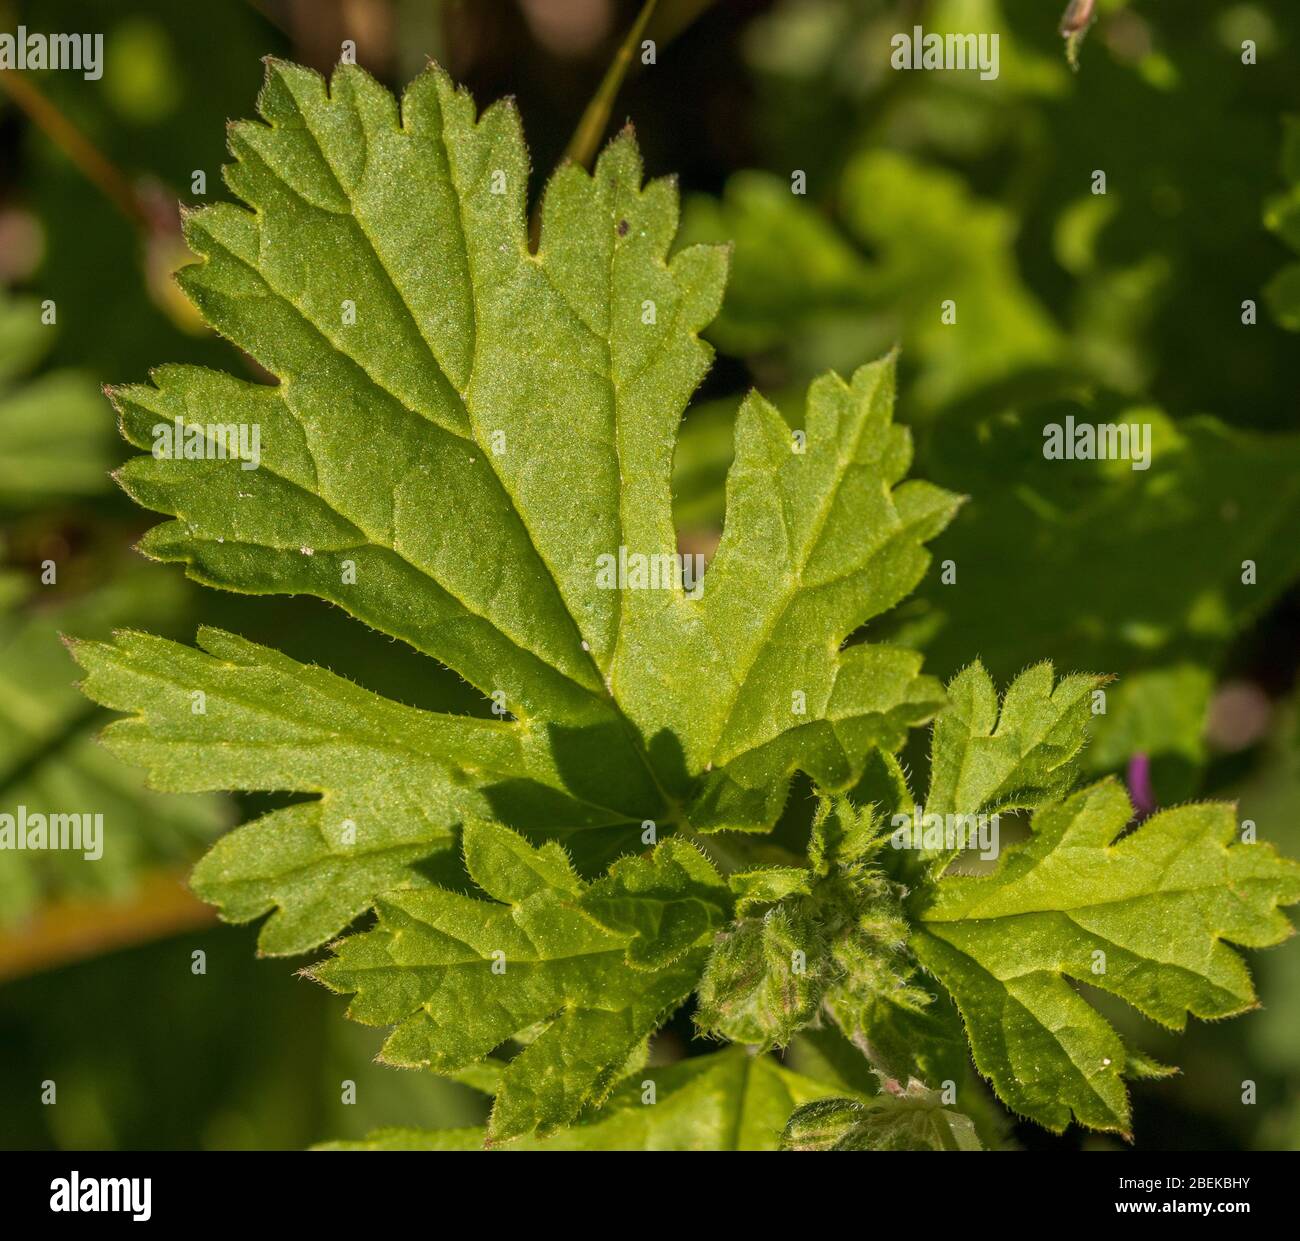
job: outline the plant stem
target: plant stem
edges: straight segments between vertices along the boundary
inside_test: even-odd
[[[0,70],[0,86],[37,127],[61,150],[78,170],[134,225],[146,236],[152,230],[150,217],[128,178],[97,148],[31,80],[14,70]]]
[[[126,901],[103,898],[70,898],[51,903],[25,924],[0,935],[0,981],[38,973],[119,949],[165,938],[186,931],[204,928],[216,922],[216,911],[196,899],[186,887],[182,873],[156,869],[141,876],[131,897]]]
[[[618,49],[606,72],[596,93],[588,105],[565,151],[564,159],[589,167],[607,125],[614,101],[626,75],[636,49],[657,6],[657,0],[645,0],[639,15]]]

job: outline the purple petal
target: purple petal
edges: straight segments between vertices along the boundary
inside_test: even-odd
[[[1131,798],[1141,818],[1149,817],[1158,808],[1151,780],[1150,760],[1147,754],[1139,752],[1131,757],[1127,770],[1127,781]]]

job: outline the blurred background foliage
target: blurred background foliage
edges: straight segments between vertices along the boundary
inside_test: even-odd
[[[1300,8],[1290,0],[1103,0],[1073,73],[1062,50],[1057,0],[662,0],[650,22],[658,63],[632,66],[609,120],[634,119],[651,175],[677,172],[685,195],[684,238],[731,240],[734,268],[723,313],[710,333],[719,357],[683,427],[674,493],[684,544],[707,552],[716,544],[737,402],[756,384],[797,424],[808,379],[828,366],[844,371],[900,345],[899,417],[914,428],[917,473],[969,496],[921,592],[875,631],[925,648],[930,671],[947,676],[978,655],[1001,681],[1038,659],[1117,676],[1087,758],[1094,773],[1150,766],[1155,801],[1234,797],[1262,836],[1300,855],[1300,741],[1295,687],[1300,609],[1300,261]],[[408,703],[481,712],[486,706],[461,682],[312,600],[218,596],[130,552],[150,520],[115,491],[108,474],[125,457],[97,385],[136,379],[163,360],[253,368],[198,324],[168,279],[184,258],[174,206],[220,197],[225,120],[250,114],[268,52],[327,69],[350,37],[360,63],[397,88],[434,57],[485,102],[513,93],[524,115],[538,196],[641,6],[630,0],[143,0],[0,2],[0,30],[104,31],[106,71],[97,83],[72,73],[0,74],[0,807],[53,801],[93,805],[124,826],[99,866],[0,856],[0,1142],[9,1147],[295,1147],[393,1125],[452,1128],[481,1118],[482,1098],[464,1086],[373,1065],[377,1039],[283,960],[256,960],[251,930],[220,928],[182,891],[185,869],[205,841],[266,799],[157,796],[92,742],[104,718],[80,697],[57,635],[137,626],[189,638],[197,616],[331,667]],[[1110,1014],[1126,1034],[1183,1075],[1135,1089],[1137,1145],[1151,1148],[1300,1148],[1300,951],[1253,954],[1264,1011],[1171,1039],[1122,1009]],[[893,72],[889,37],[917,23],[932,31],[999,31],[1001,75]],[[1152,424],[1153,464],[1044,461],[1042,429],[1066,418]],[[1017,1128],[1023,1146],[1115,1148],[1115,1141]],[[660,1041],[661,1058],[689,1051],[689,1025],[680,1018]],[[44,1080],[58,1082],[58,1106],[40,1104]],[[1257,561],[1258,584],[1242,585],[1244,559]],[[1243,1081],[1257,1082],[1257,1103],[1242,1105]]]

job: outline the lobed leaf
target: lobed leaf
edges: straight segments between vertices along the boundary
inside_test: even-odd
[[[152,787],[167,791],[235,790],[290,791],[317,796],[269,813],[222,838],[194,871],[194,889],[237,922],[275,911],[262,930],[261,949],[270,955],[306,951],[341,931],[383,891],[427,885],[421,863],[454,844],[454,830],[468,817],[497,815],[543,830],[554,821],[565,840],[588,832],[599,840],[577,850],[598,862],[620,829],[657,804],[616,783],[596,762],[580,779],[557,771],[554,751],[530,732],[510,723],[415,710],[380,697],[338,676],[220,630],[203,628],[198,636],[204,652],[140,633],[119,633],[111,643],[74,643],[73,652],[88,674],[82,688],[99,702],[135,717],[111,724],[102,736],[113,754],[147,769]],[[624,799],[622,809],[586,801],[591,798]]]
[[[1159,813],[1125,836],[1133,809],[1118,783],[1109,779],[1037,812],[1030,841],[1006,850],[997,870],[988,877],[948,876],[938,883],[918,912],[910,947],[953,996],[966,1025],[976,1063],[1009,1107],[1058,1132],[1073,1119],[1092,1128],[1128,1132],[1130,1112],[1124,1076],[1150,1073],[1145,1057],[1132,1060],[1114,1029],[1070,983],[1081,982],[1116,995],[1171,1030],[1183,1028],[1188,1014],[1211,1020],[1244,1012],[1256,1003],[1249,972],[1229,944],[1258,948],[1276,944],[1293,932],[1279,906],[1300,902],[1300,864],[1278,858],[1268,845],[1233,843],[1237,824],[1231,807],[1221,804],[1190,805]]]
[[[386,888],[416,888],[458,823],[489,816],[536,839],[564,838],[585,875],[635,844],[632,827],[766,830],[777,820],[797,769],[835,790],[856,782],[877,746],[895,748],[941,704],[942,690],[908,649],[843,643],[913,589],[958,498],[921,482],[906,482],[911,440],[892,420],[893,358],[812,385],[802,440],[761,397],[747,399],[736,432],[727,524],[702,595],[675,579],[657,589],[607,588],[601,558],[669,564],[677,551],[669,493],[676,424],[711,355],[696,334],[717,309],[727,260],[723,247],[694,246],[672,253],[678,202],[671,181],[642,182],[641,160],[629,130],[610,143],[592,174],[566,165],[546,187],[537,252],[527,247],[527,158],[517,115],[508,103],[478,112],[437,67],[415,80],[399,104],[358,67],[340,65],[329,84],[309,70],[270,60],[256,121],[231,126],[228,183],[249,209],[221,204],[188,215],[185,232],[199,259],[179,279],[206,319],[278,379],[272,387],[193,367],[168,367],[112,393],[126,437],[141,448],[157,445],[160,426],[257,426],[259,462],[151,453],[127,462],[119,481],[138,502],[172,517],[148,533],[141,548],[205,583],[244,592],[312,593],[453,668],[507,714],[492,727],[390,707],[320,671],[247,650],[218,676],[217,664],[132,640],[119,645],[117,683],[92,676],[87,687],[141,718],[112,739],[165,780],[176,729],[197,747],[241,729],[248,747],[270,745],[265,765],[240,768],[235,744],[212,781],[317,794],[235,834],[198,872],[198,886],[234,920],[279,910],[263,930],[264,951],[296,951],[329,938]],[[346,819],[363,836],[361,864],[330,834]],[[194,690],[216,698],[216,716],[182,718]],[[291,754],[336,736],[335,763]],[[149,659],[184,671],[170,683],[145,671]],[[281,705],[306,686],[307,718]]]
[[[527,1035],[527,1044],[502,1072],[486,1137],[493,1142],[570,1125],[587,1106],[602,1102],[646,1039],[691,993],[703,964],[703,943],[731,907],[727,888],[701,855],[683,841],[664,841],[650,858],[627,859],[595,885],[585,885],[555,842],[535,848],[499,824],[472,822],[465,827],[465,864],[470,877],[491,900],[435,888],[390,892],[377,901],[377,928],[337,943],[334,957],[309,972],[333,990],[355,994],[348,1015],[369,1025],[393,1025],[380,1057],[388,1063],[451,1073],[464,1069],[512,1039]]]

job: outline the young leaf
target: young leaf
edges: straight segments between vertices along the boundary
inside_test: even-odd
[[[395,1025],[381,1053],[387,1063],[453,1072],[468,1066],[525,1031],[531,1038],[502,1074],[487,1133],[490,1143],[570,1125],[586,1106],[602,1102],[640,1046],[691,992],[703,961],[703,943],[730,909],[726,886],[699,852],[681,840],[664,841],[649,858],[634,857],[617,864],[596,885],[585,885],[555,842],[536,848],[500,825],[473,822],[464,831],[465,865],[472,880],[492,899],[482,900],[437,888],[388,893],[377,902],[378,927],[336,944],[336,956],[310,972],[333,990],[356,993],[348,1014],[368,1025]]]
[[[966,1057],[952,1006],[917,985],[916,964],[905,952],[908,929],[902,913],[901,889],[889,879],[875,859],[885,841],[869,813],[859,812],[845,799],[823,798],[813,819],[808,868],[772,868],[731,876],[731,885],[739,894],[736,920],[714,943],[700,984],[696,1023],[705,1033],[764,1048],[783,1046],[824,1012],[885,1071],[905,1077],[919,1071],[939,1079],[959,1071]]]
[[[845,1098],[826,1098],[802,1105],[794,1111],[782,1135],[781,1149],[789,1151],[881,1151],[885,1150],[978,1151],[983,1149],[971,1118],[943,1106],[940,1093],[913,1079],[905,1087],[897,1086],[866,1102]]]
[[[1188,1014],[1212,1020],[1243,1012],[1257,1003],[1248,971],[1229,943],[1255,948],[1276,944],[1293,932],[1278,906],[1300,902],[1300,864],[1278,858],[1268,845],[1232,843],[1237,824],[1231,807],[1221,804],[1190,805],[1159,813],[1125,836],[1132,809],[1118,782],[1107,780],[1037,812],[1029,842],[1006,850],[996,873],[986,877],[946,876],[919,903],[910,947],[953,996],[966,1024],[976,1064],[1009,1107],[1058,1132],[1073,1119],[1092,1128],[1128,1132],[1130,1113],[1124,1077],[1150,1073],[1145,1058],[1133,1062],[1112,1026],[1070,985],[1073,979],[1118,995],[1147,1016],[1172,1029],[1182,1029]]]
[[[1087,738],[1089,696],[1105,678],[1076,674],[1055,683],[1052,666],[1045,662],[1024,671],[1012,684],[999,704],[993,682],[978,660],[954,678],[948,687],[949,705],[935,722],[932,739],[929,794],[924,807],[924,816],[978,816],[1037,806],[1064,792],[1073,784],[1077,771],[1076,760]],[[953,849],[942,849],[935,867],[940,873],[955,854]]]
[[[704,1033],[765,1049],[786,1045],[796,1032],[814,1020],[831,977],[830,940],[815,919],[815,912],[806,901],[786,901],[771,908],[763,915],[741,919],[713,945],[700,985],[696,1022]]]

